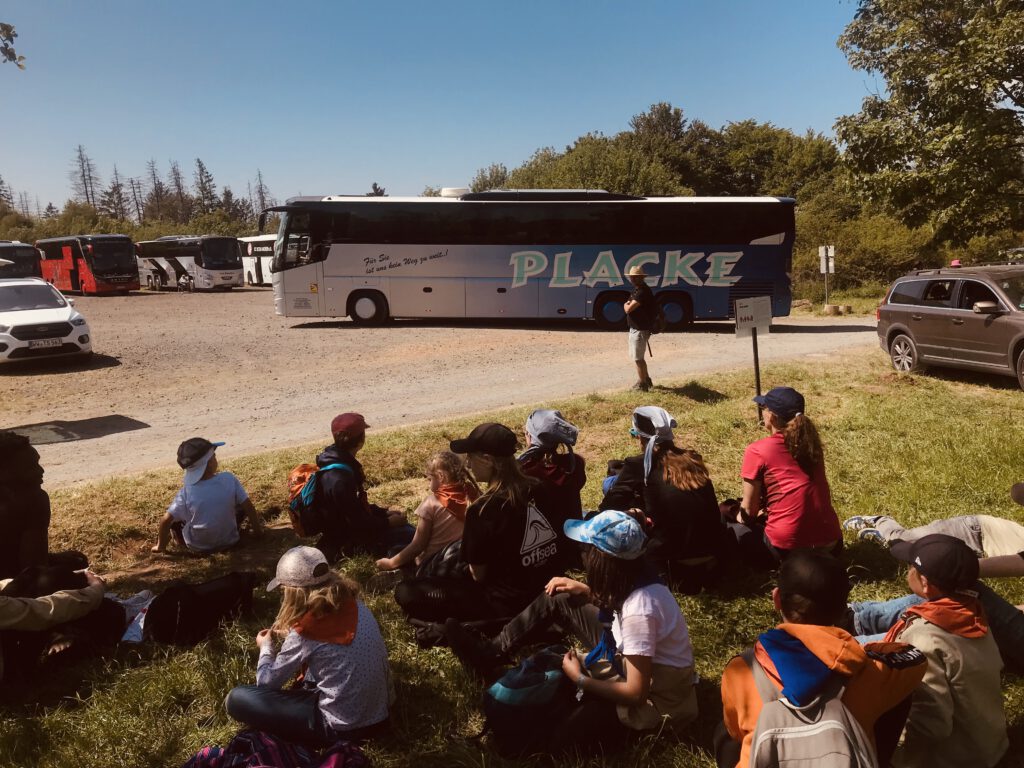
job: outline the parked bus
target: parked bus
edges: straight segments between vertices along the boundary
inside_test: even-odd
[[[225,290],[242,285],[242,270],[237,238],[222,236],[166,236],[155,240],[136,243],[138,280],[152,291],[167,288],[179,288],[189,290]]]
[[[41,261],[40,252],[32,245],[16,241],[0,241],[0,278],[11,278],[42,277]]]
[[[240,246],[243,273],[246,283],[251,286],[258,285],[271,285],[271,266],[273,258],[274,243],[276,239],[276,235],[258,235],[260,236],[238,238]]]
[[[68,236],[38,240],[35,245],[42,253],[42,277],[61,291],[79,291],[85,294],[105,294],[118,293],[126,295],[130,290],[138,290],[139,284],[131,239],[127,235],[84,235]]]
[[[793,198],[647,198],[579,190],[555,191],[532,190],[473,193],[460,189],[449,197],[400,198],[356,196],[298,197],[262,213],[261,225],[270,211],[282,214],[275,247],[273,280],[276,314],[288,317],[349,317],[357,323],[375,324],[392,317],[483,318],[592,318],[605,328],[625,327],[623,304],[631,288],[625,275],[632,266],[644,266],[666,316],[668,329],[681,329],[694,320],[730,318],[737,299],[769,295],[775,316],[789,315],[791,300],[791,263],[795,226]]]

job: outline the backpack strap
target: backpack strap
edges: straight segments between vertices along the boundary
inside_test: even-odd
[[[354,474],[353,470],[349,465],[342,463],[333,463],[317,469],[317,474],[327,471],[338,469],[344,470],[350,473]]]
[[[768,703],[782,698],[781,692],[772,682],[768,677],[762,666],[757,660],[755,656],[754,649],[751,647],[743,651],[740,655],[748,666],[750,668],[757,691],[763,703]]]

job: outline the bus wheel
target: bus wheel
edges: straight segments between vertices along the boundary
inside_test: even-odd
[[[360,291],[352,294],[349,299],[348,306],[348,314],[352,321],[359,325],[381,325],[388,319],[389,313],[387,302],[383,295],[375,291]]]
[[[693,321],[692,307],[688,294],[663,294],[657,299],[665,317],[667,331],[680,331],[690,326]]]
[[[622,306],[628,300],[628,294],[615,292],[603,294],[596,302],[594,308],[594,318],[600,328],[607,330],[621,330],[627,328],[626,314]]]

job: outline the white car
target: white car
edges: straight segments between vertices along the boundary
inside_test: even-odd
[[[39,278],[0,279],[0,362],[69,355],[87,356],[92,354],[91,333],[85,318],[73,308],[73,302],[65,297],[50,284]]]

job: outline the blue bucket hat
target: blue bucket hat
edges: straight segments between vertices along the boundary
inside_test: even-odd
[[[570,519],[565,521],[563,528],[565,535],[569,538],[580,543],[591,544],[599,550],[614,557],[627,560],[634,560],[642,555],[646,546],[647,538],[640,525],[634,518],[622,511],[608,510],[586,520]]]
[[[799,413],[803,413],[805,406],[804,397],[792,387],[775,387],[765,394],[753,397],[753,402],[771,411],[780,417],[783,421],[788,422]]]

